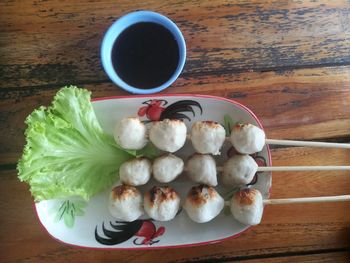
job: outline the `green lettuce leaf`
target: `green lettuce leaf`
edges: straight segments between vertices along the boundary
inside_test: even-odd
[[[50,108],[41,107],[28,116],[25,122],[28,126],[25,132],[26,144],[23,154],[18,163],[17,168],[20,180],[26,182],[30,185],[30,190],[36,201],[74,196],[79,196],[87,200],[92,196],[112,185],[118,178],[118,170],[120,165],[127,160],[136,156],[136,152],[123,150],[117,145],[112,137],[103,131],[96,117],[90,101],[91,95],[89,91],[72,86],[62,88],[56,95]],[[142,155],[142,151],[138,151],[137,155]]]

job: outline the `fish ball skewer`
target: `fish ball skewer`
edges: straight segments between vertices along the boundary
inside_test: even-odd
[[[233,128],[229,137],[223,137],[224,131],[223,127],[219,124],[209,121],[202,121],[194,124],[191,131],[191,136],[185,134],[187,131],[186,125],[180,120],[165,120],[153,123],[153,135],[147,135],[147,127],[137,118],[130,117],[121,119],[115,126],[113,135],[116,143],[125,149],[136,150],[142,149],[147,143],[149,138],[158,149],[170,152],[174,152],[180,149],[184,144],[187,138],[193,140],[192,144],[198,153],[210,153],[214,155],[220,154],[220,149],[225,140],[229,140],[238,152],[242,154],[250,154],[261,151],[265,144],[274,145],[302,146],[309,147],[340,148],[350,149],[350,143],[333,143],[323,142],[305,141],[285,140],[267,139],[263,130],[256,126],[251,124],[238,124]]]
[[[234,194],[229,203],[231,212],[235,219],[243,224],[248,225],[255,225],[260,224],[263,213],[264,205],[279,204],[311,203],[324,202],[335,202],[350,201],[350,195],[332,196],[314,197],[296,198],[274,199],[267,199],[263,200],[262,196],[259,190],[252,188],[247,188],[249,189],[244,189]]]
[[[250,184],[257,172],[282,171],[333,171],[350,170],[350,166],[278,166],[274,167],[264,166],[259,167],[254,158],[249,155],[241,155],[239,154],[235,155],[226,161],[222,167],[216,167],[214,158],[210,155],[194,154],[188,161],[184,170],[192,181],[199,183],[207,184],[213,186],[217,186],[217,172],[222,172],[222,182],[228,186],[238,186]]]
[[[234,147],[237,151],[243,154],[251,154],[256,152],[260,152],[263,148],[265,144],[274,145],[302,146],[307,147],[313,147],[336,148],[343,148],[350,149],[350,144],[342,143],[315,142],[311,141],[303,141],[285,140],[267,139],[263,130],[256,126],[248,123],[249,124],[238,124],[234,126],[231,132],[229,139]]]
[[[249,155],[241,155],[237,154],[229,159],[225,162],[223,167],[217,167],[217,171],[222,171],[222,179],[224,184],[228,186],[245,185],[250,183],[253,179],[256,172],[283,171],[333,171],[350,170],[350,166],[278,166],[274,167],[266,166],[258,166],[254,159]]]
[[[215,186],[218,184],[217,177],[217,171],[222,171],[222,180],[225,185],[230,186],[245,185],[250,183],[253,179],[256,172],[279,171],[306,171],[345,170],[350,170],[350,166],[294,166],[266,167],[259,167],[253,158],[248,155],[236,155],[232,157],[225,162],[223,167],[217,167],[215,160],[211,155],[195,154],[189,159],[184,170],[184,164],[182,159],[172,154],[168,154],[157,158],[153,164],[153,168],[151,162],[146,158],[136,158],[123,163],[120,168],[119,173],[121,182],[128,185],[137,186],[146,184],[149,180],[153,171],[154,178],[160,182],[165,183],[171,182],[181,174],[183,170],[187,172],[188,177],[195,182]]]

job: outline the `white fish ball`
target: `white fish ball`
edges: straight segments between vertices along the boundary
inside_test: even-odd
[[[191,133],[191,138],[192,144],[194,148],[198,153],[207,154],[220,155],[220,150],[224,142],[226,137],[226,133],[224,128],[219,124],[215,122],[211,121],[198,121],[192,126]]]
[[[208,222],[215,218],[222,210],[225,204],[224,200],[217,192],[213,187],[202,185],[196,186],[191,188],[184,203],[183,207],[187,213],[190,218],[194,221],[198,223],[203,223]]]
[[[243,154],[252,154],[258,152],[262,150],[265,144],[265,134],[263,130],[254,125],[250,124],[239,124],[234,126],[231,132],[230,140],[235,149],[239,152]]]
[[[236,220],[237,220],[243,224],[248,225],[255,225],[260,224],[263,213],[263,199],[261,193],[256,189],[245,189],[236,193],[232,198],[230,204],[230,208],[231,212]]]
[[[144,212],[142,205],[143,202],[141,193],[134,187],[125,185],[121,185],[116,187],[110,192],[109,199],[108,207],[110,212],[112,216],[119,220],[124,221],[130,222],[135,220],[139,218]]]
[[[155,186],[149,191],[145,193],[144,200],[144,208],[147,214],[153,219],[159,221],[168,221],[173,219],[176,215],[179,209],[180,205],[180,198],[176,191],[170,187],[166,186],[162,187]]]
[[[128,117],[129,118],[124,118],[117,123],[114,130],[114,138],[116,142],[120,146],[125,149],[136,150],[142,149],[146,145],[148,141],[146,135],[147,130],[145,126],[138,118]]]
[[[187,174],[189,178],[195,182],[204,184],[212,186],[216,186],[218,184],[217,179],[217,171],[215,159],[210,155],[205,154],[201,154],[195,153],[197,154],[192,155],[187,162]]]
[[[179,120],[174,120],[164,119],[166,120],[154,122],[150,130],[150,140],[158,149],[169,152],[174,152],[178,150],[183,147],[186,141],[187,128],[183,121]]]
[[[247,155],[243,155],[237,154],[232,157],[225,162],[223,168],[223,174],[222,178],[224,184],[228,186],[243,185],[249,184],[253,179],[256,173],[258,168],[258,164],[256,162],[251,156]]]
[[[152,170],[152,166],[150,161],[146,158],[142,157],[141,158],[137,158],[124,162],[120,167],[119,172],[120,180],[125,184],[133,186],[137,186],[146,184],[150,179]]]
[[[169,154],[163,155],[155,159],[153,163],[153,175],[156,180],[162,183],[167,183],[172,181],[176,179],[182,172],[184,168],[184,163],[182,159],[170,153]]]

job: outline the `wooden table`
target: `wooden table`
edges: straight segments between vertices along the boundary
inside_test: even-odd
[[[238,238],[207,246],[175,249],[142,251],[99,251],[74,248],[57,242],[48,236],[40,226],[33,210],[33,201],[27,186],[17,179],[15,167],[24,145],[24,119],[32,110],[40,105],[48,105],[59,88],[67,84],[75,84],[91,90],[94,97],[128,94],[112,84],[101,68],[99,50],[101,39],[108,26],[121,15],[132,10],[146,9],[161,12],[175,21],[183,32],[188,46],[188,55],[185,68],[179,79],[163,93],[195,93],[215,95],[233,99],[246,105],[254,111],[263,122],[269,138],[302,139],[343,142],[350,142],[350,5],[347,1],[230,1],[218,0],[198,1],[192,0],[148,1],[51,1],[37,0],[33,1],[0,1],[0,131],[0,201],[0,262],[215,262],[240,260],[250,262],[350,262],[350,202],[317,204],[278,205],[267,208],[261,224],[244,233]],[[349,172],[327,172],[281,173],[275,172],[273,176],[272,198],[350,194]],[[283,147],[271,150],[274,165],[349,165],[350,150],[333,150]]]

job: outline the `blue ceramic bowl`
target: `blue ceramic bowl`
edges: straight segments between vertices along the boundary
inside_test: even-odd
[[[123,16],[113,23],[106,33],[103,39],[101,49],[101,59],[104,70],[113,82],[120,87],[129,92],[137,94],[149,94],[159,92],[171,85],[178,77],[183,69],[186,58],[186,46],[184,38],[181,32],[174,22],[161,14],[149,11],[137,11],[135,12],[129,13]],[[150,22],[157,23],[165,27],[174,35],[179,47],[179,62],[177,67],[171,78],[160,86],[149,89],[140,89],[130,85],[121,79],[113,68],[112,59],[112,51],[114,43],[119,35],[127,28],[132,25],[141,22]]]

